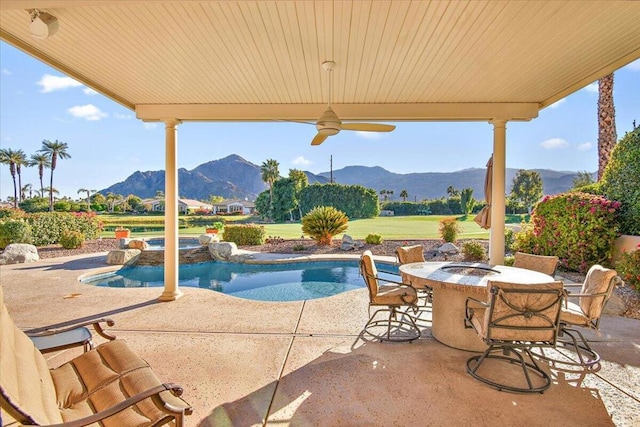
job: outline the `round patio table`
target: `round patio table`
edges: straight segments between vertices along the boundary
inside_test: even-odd
[[[399,269],[403,282],[419,289],[427,286],[433,288],[432,319],[432,334],[439,342],[454,348],[470,351],[484,351],[486,346],[473,329],[465,328],[465,304],[467,297],[473,297],[482,301],[488,301],[487,284],[488,280],[524,284],[538,284],[552,282],[554,278],[545,274],[530,270],[499,265],[495,266],[479,263],[451,262],[419,262],[401,265]]]

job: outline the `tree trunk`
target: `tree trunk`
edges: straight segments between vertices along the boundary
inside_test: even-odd
[[[615,111],[613,97],[613,89],[614,77],[612,73],[599,80],[598,118],[598,181],[600,181],[603,175],[610,158],[613,149],[617,141],[617,135],[615,123]]]
[[[17,185],[14,172],[13,174],[12,172],[13,185],[14,187],[14,199],[13,203],[14,205],[14,209],[17,209],[17,201],[18,203],[17,195],[18,191],[17,190]]]

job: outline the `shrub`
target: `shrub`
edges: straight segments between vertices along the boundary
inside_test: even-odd
[[[348,227],[348,217],[342,212],[330,206],[320,206],[313,209],[302,218],[302,231],[316,241],[318,245],[330,245],[334,236],[345,231]]]
[[[365,241],[368,244],[379,245],[383,243],[383,239],[381,235],[372,233],[366,236]]]
[[[24,218],[25,214],[21,209],[7,208],[0,208],[0,219],[15,219]]]
[[[621,259],[616,262],[615,269],[627,285],[633,287],[640,292],[640,244],[637,248],[635,251],[627,253],[627,252],[622,253]]]
[[[0,221],[0,249],[4,249],[8,245],[14,243],[32,243],[32,232],[31,228],[27,222],[21,219],[8,219],[6,220]]]
[[[68,249],[74,249],[78,248],[82,246],[85,240],[85,236],[81,232],[77,231],[65,230],[60,237],[59,243],[61,244],[63,248]]]
[[[618,218],[621,234],[640,235],[640,126],[627,133],[616,145],[613,151],[600,183],[602,194],[610,200],[617,200],[621,202]]]
[[[461,231],[461,228],[456,219],[452,217],[442,219],[439,224],[439,231],[442,239],[446,242],[452,243],[456,241],[458,235]]]
[[[516,245],[518,250],[524,251],[540,255],[554,255],[559,257],[561,265],[568,269],[586,272],[591,265],[596,264],[610,265],[613,243],[617,235],[617,227],[616,212],[621,203],[608,200],[603,197],[589,194],[576,192],[561,194],[545,198],[536,205],[532,218],[533,227],[531,231],[525,228],[523,237],[516,236]]]
[[[483,244],[479,242],[475,241],[471,241],[463,243],[462,248],[462,252],[464,256],[464,261],[482,261],[486,259],[486,253]]]
[[[373,218],[378,216],[380,212],[379,205],[379,199],[375,190],[358,185],[344,185],[332,183],[330,184],[313,184],[308,186],[301,190],[299,198],[299,205],[303,214],[309,213],[318,206],[331,206],[338,210],[342,211],[347,217],[352,219],[361,218]]]
[[[297,252],[306,250],[306,246],[305,245],[301,243],[296,243],[292,248],[293,251]]]
[[[506,252],[511,252],[513,246],[515,242],[515,234],[512,228],[506,228],[505,231],[504,235],[505,243],[505,248]]]
[[[58,243],[63,232],[67,230],[80,232],[88,239],[93,239],[97,237],[102,228],[102,224],[98,219],[94,213],[71,213],[47,212],[45,213],[39,213],[29,214],[26,218],[31,227],[34,240],[34,245],[39,246],[56,243]]]
[[[504,260],[504,265],[507,266],[513,266],[515,261],[515,257],[513,256],[506,256]]]
[[[236,243],[238,245],[262,245],[265,240],[265,232],[264,227],[254,224],[243,224],[239,225],[229,225],[225,226],[223,234],[223,240]]]

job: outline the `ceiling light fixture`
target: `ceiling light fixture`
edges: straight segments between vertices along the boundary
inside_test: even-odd
[[[54,35],[58,29],[58,21],[56,17],[46,12],[42,12],[37,9],[30,9],[29,12],[31,19],[29,30],[32,36],[39,39],[46,39]]]

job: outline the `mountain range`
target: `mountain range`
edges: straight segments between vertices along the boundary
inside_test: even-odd
[[[315,174],[305,171],[310,184],[317,183],[328,183],[332,175],[334,182],[347,185],[359,185],[376,190],[378,194],[382,190],[393,191],[390,200],[401,200],[399,196],[402,190],[406,190],[409,196],[408,201],[447,197],[447,189],[450,185],[457,189],[472,188],[475,199],[482,199],[484,195],[485,168],[473,168],[452,172],[431,172],[400,174],[391,172],[381,167],[349,166],[337,170]],[[231,155],[224,158],[204,163],[191,170],[180,168],[178,172],[180,197],[205,200],[212,195],[222,196],[226,199],[240,199],[255,200],[260,193],[269,187],[261,179],[260,166],[252,163],[237,155]],[[165,177],[164,170],[143,172],[137,171],[124,180],[100,191],[103,194],[112,193],[124,195],[134,194],[142,198],[154,197],[157,191],[164,191]],[[543,181],[543,192],[548,195],[564,192],[571,188],[576,172],[557,171],[545,169],[535,169],[540,175]],[[510,192],[512,181],[519,169],[508,168],[506,172],[507,193]]]

